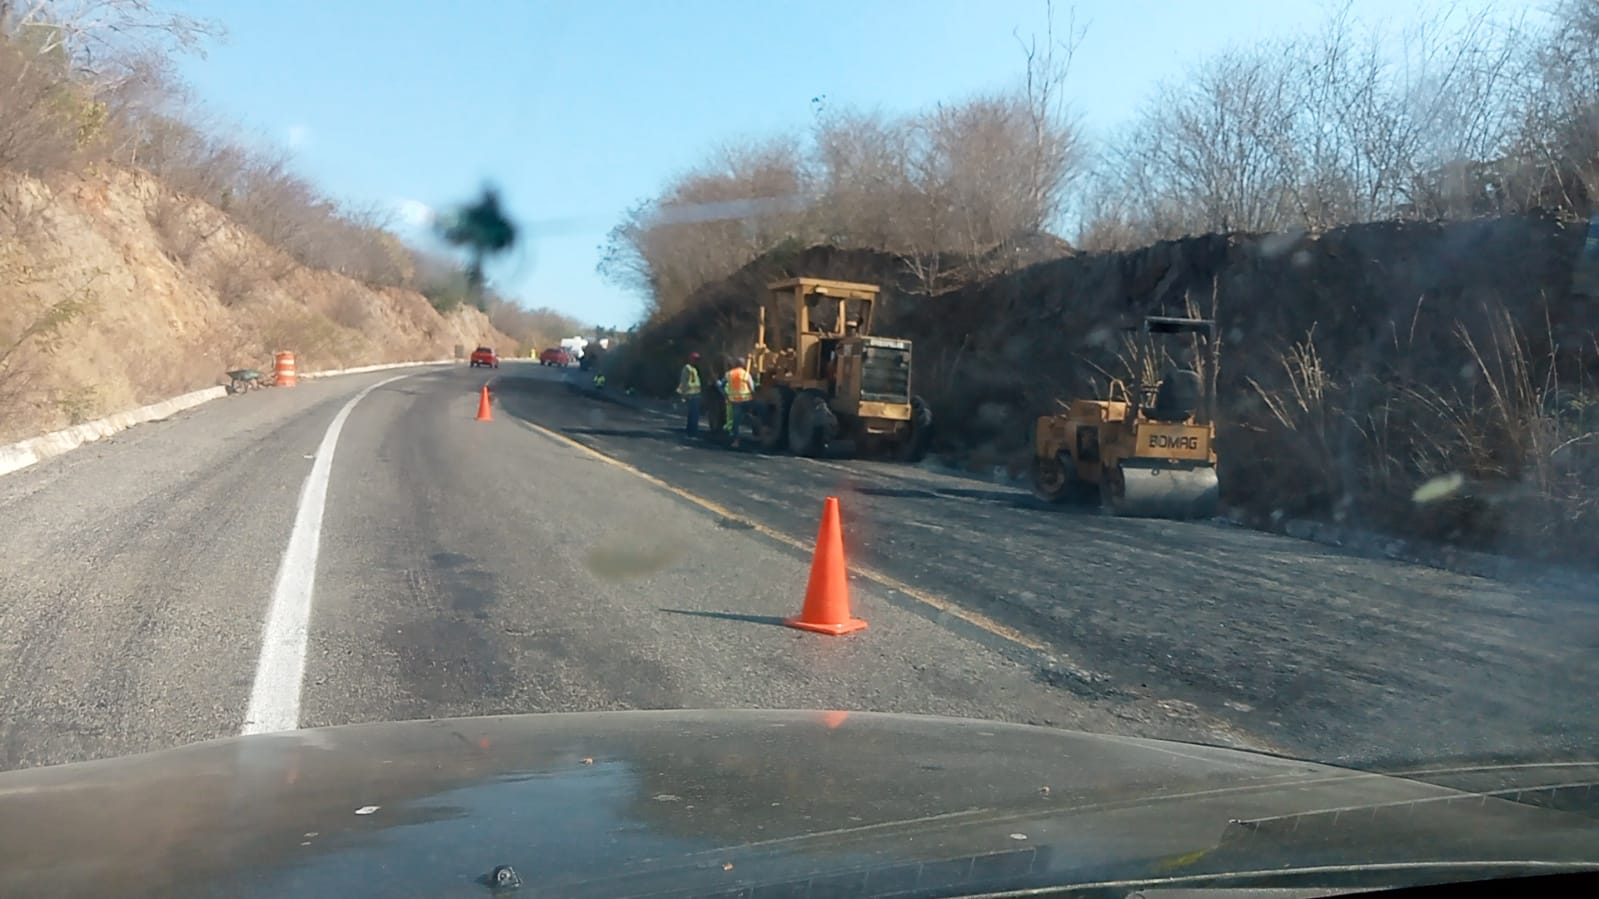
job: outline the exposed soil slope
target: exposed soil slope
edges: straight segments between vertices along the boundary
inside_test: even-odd
[[[514,341],[493,329],[485,315],[468,307],[442,316],[419,293],[395,289],[377,290],[335,273],[306,270],[209,205],[177,195],[147,175],[113,170],[50,182],[7,175],[0,198],[0,353],[53,308],[71,320],[19,346],[0,371],[0,441],[16,439],[220,382],[224,371],[236,368],[268,369],[273,351],[293,351],[302,370],[437,358],[483,343],[510,348]]]

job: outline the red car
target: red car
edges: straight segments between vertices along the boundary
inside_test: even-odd
[[[567,350],[561,347],[550,347],[541,352],[539,359],[541,366],[557,366],[561,367],[568,366],[571,361],[571,357]]]
[[[471,353],[469,361],[470,367],[485,367],[498,368],[499,360],[493,349],[488,347],[479,347]]]

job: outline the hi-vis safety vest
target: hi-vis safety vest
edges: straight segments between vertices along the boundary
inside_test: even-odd
[[[728,401],[735,403],[741,403],[749,401],[752,397],[752,388],[750,375],[742,366],[734,368],[727,372],[727,386],[726,390]]]
[[[685,364],[680,380],[679,393],[685,396],[690,396],[699,394],[701,390],[701,384],[699,372],[692,364]]]

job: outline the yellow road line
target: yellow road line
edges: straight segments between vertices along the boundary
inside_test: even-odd
[[[714,502],[668,483],[623,461],[607,455],[568,436],[517,417],[518,423],[548,438],[572,447],[598,460],[621,469],[676,496],[717,515],[748,527],[771,539],[806,553],[812,552],[814,547],[734,512]],[[1024,648],[1039,652],[1048,652],[1050,648],[1016,630],[978,613],[963,609],[949,601],[930,594],[874,569],[851,564],[854,573],[883,587],[899,592],[941,613],[951,616]]]

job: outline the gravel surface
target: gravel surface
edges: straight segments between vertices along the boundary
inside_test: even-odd
[[[1045,506],[1018,489],[881,462],[770,457],[685,441],[675,433],[678,421],[660,412],[590,399],[539,380],[508,384],[507,407],[732,510],[795,536],[811,535],[820,496],[840,495],[852,559],[1022,632],[1047,646],[1041,677],[1067,691],[1110,707],[1128,733],[1200,732],[1210,740],[1268,747],[1298,756],[1360,764],[1394,764],[1442,758],[1560,757],[1587,752],[1599,739],[1599,727],[1576,710],[1599,686],[1599,674],[1588,661],[1599,640],[1599,585],[1492,580],[1401,562],[1371,559],[1306,541],[1217,524],[1118,519],[1083,510]]]

